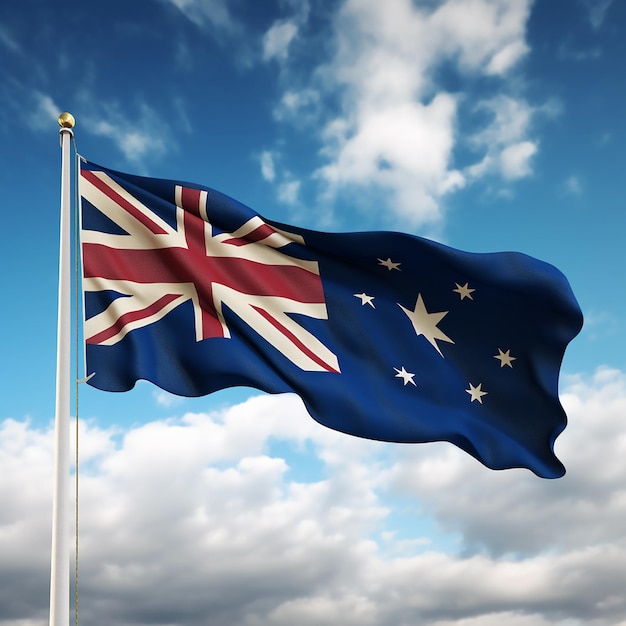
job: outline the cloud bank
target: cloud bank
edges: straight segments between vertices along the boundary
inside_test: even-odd
[[[261,396],[214,413],[185,415],[124,430],[81,423],[81,619],[96,626],[149,624],[278,626],[296,623],[311,626],[332,623],[386,626],[425,623],[441,626],[488,626],[504,623],[520,626],[589,624],[593,626],[625,625],[626,544],[622,529],[626,506],[623,483],[626,461],[623,417],[626,413],[626,373],[604,368],[591,377],[571,377],[562,396],[571,421],[556,448],[569,471],[562,480],[544,481],[523,470],[491,472],[449,444],[402,446],[359,440],[322,428],[310,419],[296,396]],[[52,434],[8,418],[0,428],[0,554],[0,624],[47,624]],[[295,456],[308,472],[295,476],[289,460]],[[449,536],[457,537],[456,548],[444,547]],[[425,533],[426,520],[434,520],[435,529]],[[410,515],[399,523],[401,510]]]

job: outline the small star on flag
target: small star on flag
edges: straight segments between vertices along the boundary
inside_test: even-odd
[[[466,297],[473,301],[472,293],[476,290],[469,287],[467,281],[462,287],[459,283],[455,283],[456,287],[453,291],[459,294],[462,300],[466,298]]]
[[[379,265],[385,266],[390,271],[394,270],[401,271],[399,266],[402,264],[399,262],[393,262],[389,256],[386,260],[385,260],[378,258]]]
[[[471,402],[477,400],[482,405],[482,396],[487,395],[488,392],[482,391],[482,383],[478,384],[475,388],[470,382],[469,384],[470,388],[465,390],[471,397]]]
[[[352,294],[357,298],[361,299],[361,303],[363,307],[366,304],[370,305],[372,308],[376,308],[373,302],[375,296],[371,296],[364,293],[360,293],[358,294]]]
[[[504,352],[500,349],[498,349],[499,354],[494,356],[494,358],[500,360],[500,365],[502,369],[505,365],[511,368],[513,367],[512,363],[517,357],[510,355],[510,349]]]
[[[401,369],[393,368],[397,373],[395,377],[402,378],[405,386],[409,383],[415,386],[417,386],[413,379],[415,374],[407,372],[403,365]]]

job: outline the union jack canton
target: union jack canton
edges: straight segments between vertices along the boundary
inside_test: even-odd
[[[401,233],[321,233],[269,221],[240,203],[216,191],[199,185],[127,175],[84,161],[81,166],[83,287],[85,307],[86,366],[90,385],[107,391],[126,391],[142,378],[180,396],[201,396],[230,386],[249,386],[271,393],[294,392],[300,395],[312,417],[328,427],[357,436],[393,442],[450,441],[492,468],[527,467],[541,477],[559,477],[565,470],[552,449],[567,420],[558,398],[558,373],[566,344],[581,330],[582,315],[565,277],[554,267],[519,253],[471,254]]]

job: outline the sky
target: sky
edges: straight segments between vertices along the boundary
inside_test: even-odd
[[[269,396],[250,389],[233,389],[196,399],[177,398],[145,382],[120,395],[81,386],[79,395],[80,497],[80,620],[93,626],[258,626],[344,624],[348,626],[626,626],[626,281],[626,120],[625,116],[626,4],[617,0],[285,0],[145,0],[97,2],[23,0],[0,7],[0,180],[4,201],[0,273],[2,278],[0,453],[0,626],[38,626],[48,623],[60,177],[59,112],[73,112],[77,150],[91,161],[130,173],[202,183],[229,194],[273,220],[319,230],[396,230],[421,235],[470,252],[520,251],[552,263],[566,274],[586,318],[583,330],[566,350],[559,390],[570,423],[554,446],[568,473],[558,480],[542,480],[527,470],[491,471],[450,444],[399,445],[361,440],[326,429],[310,419],[296,395]]]

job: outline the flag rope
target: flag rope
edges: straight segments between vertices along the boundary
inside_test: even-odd
[[[79,189],[80,159],[74,138],[75,166],[74,202],[75,260],[75,339],[75,582],[75,626],[79,626],[79,389],[80,385],[79,368],[80,340],[79,334],[80,330],[79,318],[80,314],[80,271],[81,267],[80,258],[80,225],[79,214],[80,210]]]

